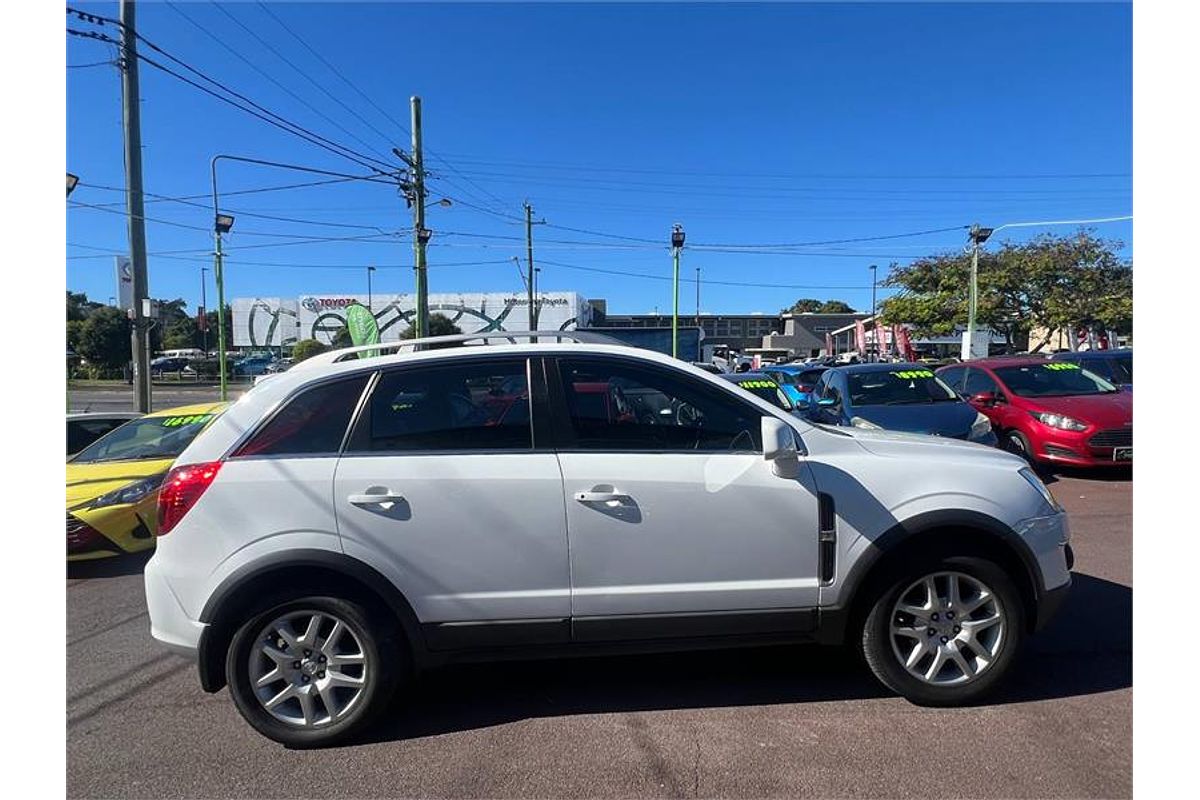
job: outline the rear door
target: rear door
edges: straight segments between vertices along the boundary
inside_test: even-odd
[[[761,455],[761,412],[755,405],[685,373],[649,363],[611,357],[561,357],[549,372],[565,492],[570,549],[574,638],[579,641],[734,633],[766,629],[793,630],[809,625],[818,597],[818,499],[806,464],[799,479],[778,478]],[[613,386],[628,403],[629,413],[617,416],[596,410],[588,399],[597,383]]]
[[[382,371],[358,417],[337,471],[332,491],[345,552],[379,569],[403,591],[424,627],[428,644],[434,649],[513,643],[564,641],[568,638],[569,574],[561,472],[547,436],[534,434],[540,378],[531,381],[531,365],[527,358],[486,356],[403,366]]]

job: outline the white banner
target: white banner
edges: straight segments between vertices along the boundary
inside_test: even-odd
[[[296,340],[312,338],[328,345],[344,325],[346,310],[352,305],[368,305],[368,296],[364,294],[307,294],[293,301],[277,298],[238,298],[233,301],[234,346],[243,347],[267,347],[293,344]],[[442,314],[465,333],[493,330],[525,330],[529,328],[528,301],[524,294],[492,293],[447,293],[429,295],[429,312]],[[588,327],[591,321],[591,308],[580,294],[568,292],[547,292],[537,296],[539,330],[571,330],[577,327]],[[379,325],[381,341],[397,341],[411,325],[415,314],[415,294],[376,294],[371,297],[372,311]]]
[[[116,298],[119,306],[124,312],[133,308],[133,270],[131,260],[125,256],[114,256],[117,291]]]

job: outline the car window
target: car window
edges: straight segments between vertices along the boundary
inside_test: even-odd
[[[997,384],[988,373],[976,368],[968,369],[963,393],[969,397],[984,392],[996,392],[1000,389]]]
[[[806,386],[811,386],[819,381],[821,377],[828,370],[824,369],[811,369],[799,373],[796,377],[796,384]]]
[[[72,463],[85,463],[124,460],[177,457],[204,427],[216,417],[216,412],[199,414],[143,417],[126,423],[87,447],[72,459]]]
[[[963,380],[964,376],[967,371],[965,367],[954,367],[936,373],[943,381],[953,389],[965,393],[963,386]]]
[[[765,378],[742,379],[732,382],[740,387],[776,406],[788,411],[793,410],[794,406],[772,376]]]
[[[1111,383],[1074,363],[1057,361],[1043,363],[1000,367],[995,370],[996,374],[1011,391],[1019,396],[1027,397],[1090,395],[1112,393],[1118,391]]]
[[[127,419],[101,419],[87,419],[70,421],[67,425],[67,455],[81,450],[101,437],[128,421]]]
[[[823,377],[825,384],[821,395],[821,399],[830,399],[834,401],[834,407],[840,406],[842,402],[842,394],[837,381],[836,374],[831,372]]]
[[[1111,370],[1111,381],[1118,383],[1127,383],[1131,384],[1133,380],[1132,376],[1133,364],[1131,355],[1126,355],[1122,356],[1115,356],[1110,360]]]
[[[914,404],[947,401],[960,401],[959,396],[927,368],[900,364],[896,369],[882,370],[870,370],[851,373],[847,377],[851,405],[858,406]]]
[[[349,423],[370,375],[362,374],[350,378],[322,384],[308,389],[292,399],[259,431],[238,451],[237,456],[248,456],[322,454],[335,454],[339,452]]]
[[[711,451],[761,451],[761,413],[748,402],[742,402],[715,388],[670,370],[602,359],[564,359],[559,362],[559,371],[575,446],[587,450]]]
[[[349,450],[356,452],[466,450],[530,450],[533,445],[526,359],[488,359],[478,362],[424,366],[386,372],[382,375],[352,435]]]

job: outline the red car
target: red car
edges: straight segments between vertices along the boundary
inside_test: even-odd
[[[992,358],[944,367],[935,374],[965,397],[972,406],[990,419],[1002,447],[1035,463],[1088,467],[1132,464],[1132,395],[1076,364],[1037,358]]]

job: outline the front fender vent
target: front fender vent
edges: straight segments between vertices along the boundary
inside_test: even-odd
[[[819,511],[819,577],[822,585],[832,585],[836,572],[836,551],[837,547],[836,510],[833,497],[826,493],[818,493]]]

